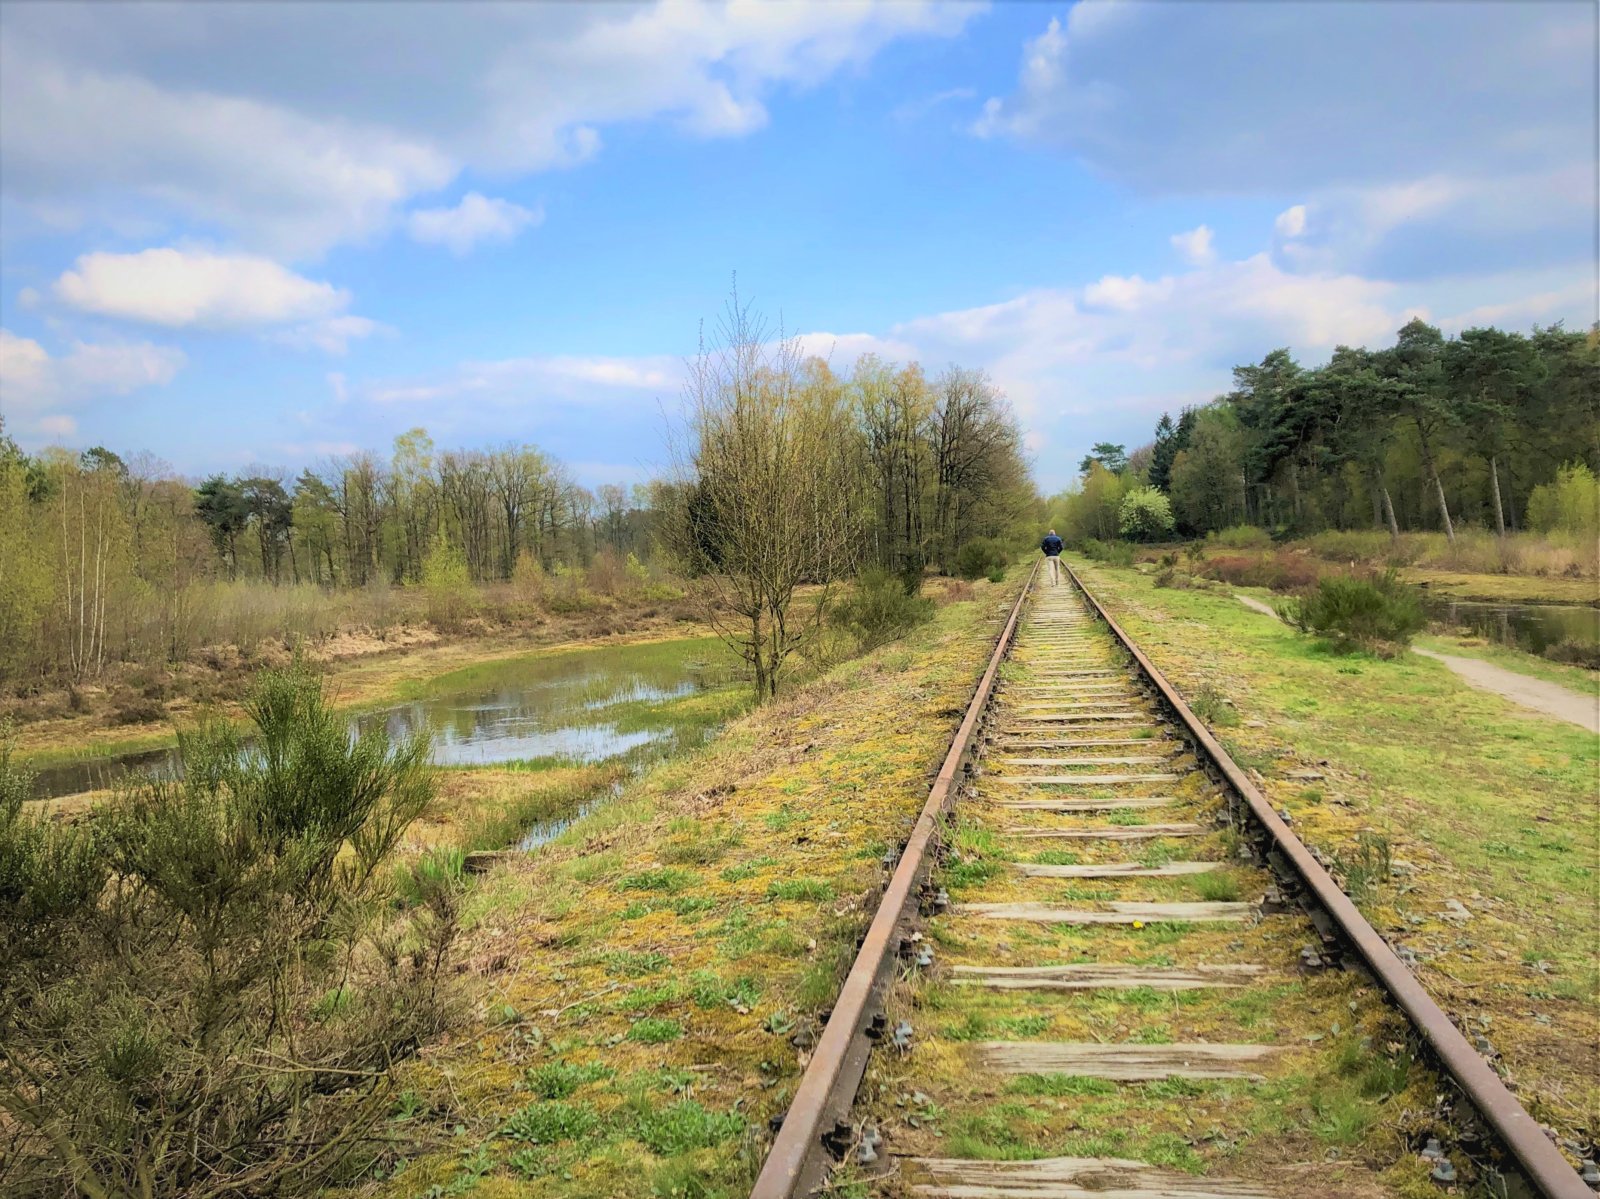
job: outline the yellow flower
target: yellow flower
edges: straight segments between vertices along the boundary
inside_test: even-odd
[[[1133,929],[1140,929],[1144,927],[1144,921],[1135,919],[1132,924]]]

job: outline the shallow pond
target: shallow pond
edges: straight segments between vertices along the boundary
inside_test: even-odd
[[[711,733],[721,713],[689,701],[705,692],[737,683],[736,662],[718,640],[710,637],[532,655],[490,662],[410,685],[405,701],[359,714],[352,721],[360,730],[382,724],[394,738],[429,729],[435,762],[444,766],[476,766],[518,761],[558,761],[584,763],[626,759],[641,763],[698,743]],[[182,768],[175,747],[124,755],[59,763],[38,770],[34,797],[49,798],[114,787],[131,773],[171,777]]]
[[[1600,607],[1565,604],[1507,604],[1457,600],[1441,597],[1429,597],[1423,601],[1430,620],[1495,642],[1540,655],[1547,648],[1568,639],[1593,648],[1600,643]]]

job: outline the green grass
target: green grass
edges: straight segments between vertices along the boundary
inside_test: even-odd
[[[835,898],[835,887],[824,879],[804,878],[777,880],[770,884],[766,891],[767,898],[782,901],[805,901],[822,902]]]
[[[700,880],[698,876],[686,870],[667,868],[649,870],[625,876],[616,883],[616,890],[624,892],[631,891],[654,891],[677,894]]]
[[[676,1020],[654,1017],[647,1017],[639,1020],[632,1025],[626,1036],[628,1040],[648,1044],[660,1044],[676,1040],[682,1037],[683,1031],[681,1024]]]
[[[532,1103],[514,1113],[505,1123],[502,1133],[510,1139],[548,1145],[564,1141],[579,1140],[591,1134],[600,1123],[598,1115],[588,1107],[555,1100],[544,1100]]]

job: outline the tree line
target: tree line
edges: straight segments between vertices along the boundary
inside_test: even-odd
[[[727,379],[712,380],[706,357],[685,402],[683,430],[696,447],[687,469],[643,485],[582,488],[562,463],[531,444],[441,451],[423,428],[397,436],[389,454],[355,453],[292,474],[264,467],[187,482],[149,454],[122,456],[104,448],[24,454],[0,429],[0,683],[51,677],[93,679],[117,661],[180,662],[208,635],[197,628],[197,595],[222,587],[311,588],[330,594],[423,584],[446,567],[481,585],[518,574],[586,567],[600,554],[650,561],[664,545],[680,571],[721,578],[754,565],[760,546],[787,559],[782,570],[765,561],[761,610],[771,615],[773,597],[811,583],[829,584],[874,563],[912,581],[930,567],[950,572],[963,545],[1009,533],[1037,504],[1015,415],[983,374],[954,366],[931,378],[918,364],[896,365],[868,356],[843,373],[785,343],[778,351],[741,342]],[[694,513],[690,540],[661,526],[665,513]],[[761,630],[786,645],[791,634]],[[749,505],[735,512],[733,491]]]
[[[261,467],[236,476],[213,475],[194,485],[148,454],[121,456],[100,446],[78,454],[54,448],[29,456],[0,428],[0,681],[61,674],[79,680],[95,677],[116,659],[181,661],[195,646],[196,605],[203,590],[218,585],[319,588],[324,592],[408,585],[422,580],[430,555],[462,559],[470,580],[481,583],[510,578],[521,555],[544,569],[587,565],[600,552],[647,554],[652,543],[649,489],[606,484],[591,491],[576,484],[564,465],[531,445],[437,452],[425,429],[414,429],[397,438],[389,458],[361,452],[304,471],[296,477]]]
[[[1161,416],[1152,441],[1129,454],[1120,446],[1101,443],[1083,460],[1081,485],[1059,503],[1072,536],[1118,536],[1122,503],[1129,491],[1149,487],[1170,501],[1170,529],[1189,537],[1245,523],[1297,536],[1332,529],[1377,528],[1398,536],[1402,529],[1441,532],[1452,542],[1463,523],[1507,532],[1564,528],[1573,521],[1560,515],[1560,488],[1589,487],[1600,464],[1600,333],[1537,326],[1528,334],[1476,327],[1450,338],[1418,318],[1400,328],[1393,346],[1376,350],[1338,346],[1324,366],[1304,368],[1287,349],[1275,349],[1257,363],[1235,367],[1233,388],[1210,403]],[[1578,526],[1593,531],[1595,517]]]

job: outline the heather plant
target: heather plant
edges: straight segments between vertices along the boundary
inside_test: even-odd
[[[1325,576],[1309,593],[1278,605],[1281,616],[1302,632],[1326,638],[1339,648],[1364,650],[1385,654],[1405,645],[1425,625],[1425,615],[1414,589],[1400,582],[1393,570],[1368,578],[1343,575]]]

